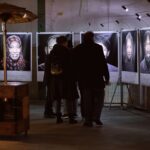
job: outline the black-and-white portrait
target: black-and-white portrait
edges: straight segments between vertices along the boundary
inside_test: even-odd
[[[50,33],[42,32],[44,33],[39,33],[37,39],[38,37],[38,71],[44,71],[45,69],[45,60],[47,55],[49,54],[53,47],[56,43],[57,36],[58,37],[62,35],[66,36],[68,40],[68,45],[71,49],[73,46],[73,37],[72,33]]]
[[[150,73],[150,30],[144,30],[140,32],[140,39],[141,39],[140,43],[141,49],[140,54],[141,58],[140,65],[140,72],[143,73]]]
[[[107,61],[108,68],[110,72],[114,72],[118,71],[118,37],[116,33],[94,33],[94,38],[96,43],[100,44],[103,48],[103,50],[105,57]]]
[[[126,31],[122,32],[122,71],[135,72],[137,72],[137,42],[136,40],[137,36],[137,32],[135,31]]]
[[[6,39],[6,60],[7,70],[16,71],[30,71],[31,69],[31,36],[30,34],[7,34]],[[3,70],[3,49],[1,46],[0,51],[1,55],[0,62],[0,69]],[[0,38],[2,39],[2,37]],[[2,40],[0,41],[2,42]],[[2,45],[4,44],[0,44]]]

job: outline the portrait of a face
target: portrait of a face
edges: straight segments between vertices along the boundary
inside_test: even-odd
[[[142,49],[141,53],[142,59],[141,58],[140,69],[141,73],[150,73],[150,32],[148,29],[147,31],[143,32],[145,31],[141,31],[141,39],[144,39],[142,40],[141,41],[141,48],[142,46],[141,50]]]
[[[112,72],[114,72],[118,71],[117,62],[117,42],[116,44],[117,39],[115,35],[116,34],[110,33],[94,33],[94,39],[96,43],[102,46],[104,55],[106,59],[109,71]],[[112,37],[115,36],[114,38]],[[111,40],[113,39],[114,41]]]
[[[7,70],[16,71],[27,71],[31,70],[31,38],[31,34],[21,33],[23,34],[17,33],[8,33],[6,37],[6,60]],[[4,50],[0,49],[2,55],[3,57],[3,51]],[[2,67],[0,67],[2,70],[3,68],[3,59],[2,61]]]
[[[6,63],[7,77],[8,81],[32,81],[32,39],[32,33],[30,32],[7,32],[6,37]],[[3,45],[0,44],[0,76],[0,80],[4,80],[4,76],[2,75],[4,72],[4,62],[3,58],[4,54]],[[4,35],[0,34],[0,43],[4,42],[3,41],[3,36]]]
[[[16,61],[18,60],[21,54],[22,50],[22,46],[21,41],[19,37],[15,35],[11,35],[13,36],[9,36],[9,38],[7,40],[7,49],[9,57],[13,60]]]
[[[145,57],[149,62],[150,60],[150,31],[147,31],[146,35],[145,33],[145,41],[144,45]]]
[[[126,37],[126,51],[127,57],[128,59],[132,59],[134,49],[133,51],[133,39],[130,32],[129,32]]]
[[[123,45],[122,50],[122,70],[125,71],[132,72],[136,72],[137,70],[137,66],[136,49],[135,51],[136,45],[135,41],[136,39],[136,32],[134,31],[124,31],[122,34],[122,47]]]
[[[53,47],[56,43],[57,36],[52,36],[48,38],[47,46],[47,50],[46,54],[49,54],[50,52],[53,48]]]
[[[45,69],[45,61],[48,54],[50,54],[51,50],[53,49],[53,47],[56,43],[57,36],[58,37],[62,35],[67,37],[69,44],[69,48],[72,48],[73,43],[71,42],[73,42],[72,39],[73,38],[72,33],[64,33],[66,32],[57,33],[53,32],[55,33],[50,32],[52,33],[42,33],[38,34],[38,71],[44,71]]]

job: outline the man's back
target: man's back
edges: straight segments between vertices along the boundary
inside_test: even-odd
[[[103,52],[102,46],[99,45],[93,42],[86,43],[86,42],[79,45],[74,49],[75,63],[76,64],[75,67],[77,75],[77,80],[83,85],[81,86],[98,87],[102,87],[103,89],[104,85],[105,87],[103,78],[104,76],[105,80],[109,80],[109,74],[107,65]]]

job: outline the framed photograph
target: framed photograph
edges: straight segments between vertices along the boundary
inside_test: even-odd
[[[140,79],[141,85],[150,86],[150,80],[149,82],[150,74],[150,28],[144,28],[139,31],[140,47],[140,65],[139,63],[140,69]]]
[[[121,32],[121,41],[122,49],[121,47],[122,52],[121,59],[121,66],[122,82],[136,84],[140,83],[139,82],[139,72],[138,63],[139,65],[138,56],[139,56],[138,49],[138,42],[137,44],[138,38],[138,34],[137,30],[125,30]]]
[[[32,33],[20,32],[8,32],[6,36],[6,57],[7,75],[7,80],[10,81],[31,81],[32,79]],[[0,37],[0,44],[1,42],[0,51],[0,80],[4,80],[3,73],[4,75],[3,66],[3,36],[1,32]]]
[[[36,35],[36,39],[37,47],[36,45],[37,51],[37,80],[39,81],[43,81],[44,74],[45,68],[45,60],[47,55],[49,54],[53,47],[56,43],[56,41],[57,37],[62,36],[62,35],[67,37],[68,41],[68,44],[69,48],[73,48],[74,44],[74,37],[72,32],[37,32]]]

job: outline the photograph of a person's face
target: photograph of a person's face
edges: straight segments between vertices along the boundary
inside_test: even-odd
[[[137,36],[137,32],[135,31],[123,31],[122,34],[122,71],[135,72],[137,72],[137,39],[136,41]]]
[[[58,37],[62,35],[66,36],[68,40],[68,47],[71,48],[73,47],[73,37],[72,33],[63,33],[65,32],[59,33],[49,33],[43,32],[45,33],[39,33],[37,39],[38,37],[38,71],[44,71],[45,69],[45,63],[46,55],[50,54],[50,53],[53,48],[53,47],[56,43],[57,36]]]
[[[6,39],[6,60],[7,70],[18,71],[27,71],[31,70],[31,53],[30,55],[31,49],[31,35],[29,34],[7,34]],[[3,69],[3,60],[1,57],[1,66],[0,68]],[[1,46],[0,52],[2,55],[0,56],[3,56],[3,49]]]
[[[118,71],[118,38],[117,33],[108,33],[110,32],[106,33],[108,32],[104,33],[97,33],[95,32],[94,34],[94,38],[95,42],[103,47],[103,52],[105,57],[107,61],[108,68],[110,72],[114,72]]]
[[[140,49],[141,47],[140,54],[140,72],[143,73],[150,73],[150,30],[141,30],[140,33],[140,40],[141,38],[140,45]]]

